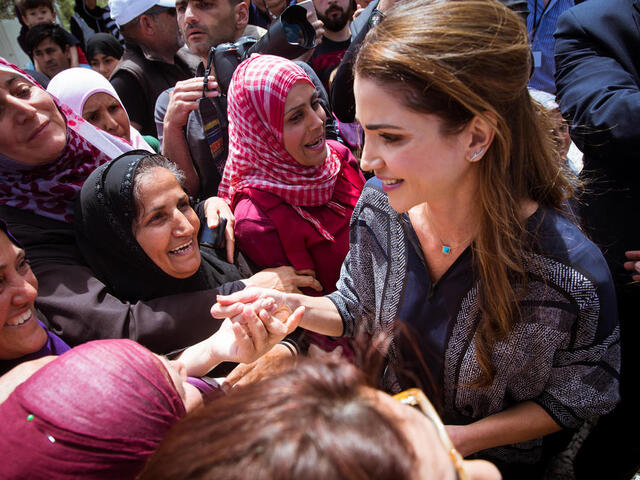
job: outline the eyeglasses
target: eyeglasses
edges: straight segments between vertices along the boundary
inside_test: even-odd
[[[464,469],[463,462],[463,458],[453,445],[439,416],[435,409],[424,393],[420,390],[416,388],[412,388],[394,395],[393,399],[403,404],[417,408],[434,424],[440,441],[442,445],[447,452],[456,470],[458,480],[470,480],[469,476]]]

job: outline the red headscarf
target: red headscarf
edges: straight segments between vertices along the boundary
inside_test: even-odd
[[[131,479],[140,471],[147,457],[153,452],[168,430],[177,420],[185,415],[185,408],[162,362],[147,349],[130,340],[101,340],[87,343],[72,349],[45,366],[17,388],[0,407],[0,450],[2,454],[1,470],[3,478],[94,479]]]
[[[318,220],[301,207],[326,205],[341,213],[347,212],[344,207],[331,200],[334,188],[341,166],[338,154],[329,146],[327,160],[321,165],[312,167],[300,165],[285,149],[283,138],[284,107],[287,95],[296,82],[303,82],[314,85],[304,71],[292,62],[280,57],[268,55],[255,55],[240,64],[233,75],[228,94],[229,142],[229,154],[217,195],[233,203],[234,196],[245,188],[253,188],[276,194],[290,204],[303,218],[312,223],[325,238],[333,241],[333,237]]]
[[[97,129],[76,114],[68,107],[52,97],[58,108],[65,118],[67,127],[67,144],[59,158],[47,164],[36,166],[23,165],[20,158],[12,159],[0,154],[0,205],[5,205],[70,223],[73,216],[73,205],[86,178],[96,167],[121,154],[132,149],[126,142]],[[0,70],[17,74],[25,78],[38,88],[42,88],[35,80],[18,67],[0,57]]]

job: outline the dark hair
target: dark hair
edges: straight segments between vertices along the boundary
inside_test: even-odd
[[[52,12],[56,12],[55,11],[53,0],[15,0],[15,7],[17,8],[21,15],[25,15],[27,10],[37,8],[43,6],[49,8]]]
[[[150,155],[141,159],[135,170],[133,181],[133,197],[136,219],[140,215],[139,208],[141,203],[140,198],[140,181],[154,170],[158,168],[163,168],[170,171],[176,178],[181,187],[184,188],[185,175],[174,162],[159,154],[148,154]]]
[[[527,250],[525,225],[520,215],[522,202],[530,198],[541,206],[563,212],[566,199],[573,195],[572,177],[567,168],[558,161],[548,116],[533,102],[526,88],[529,77],[531,56],[527,30],[521,18],[496,0],[409,0],[398,4],[381,23],[368,34],[356,60],[355,71],[357,76],[372,80],[398,93],[398,100],[413,111],[438,115],[443,122],[445,134],[459,132],[476,116],[485,119],[493,128],[495,137],[479,164],[480,180],[477,198],[480,211],[479,231],[472,245],[474,269],[479,279],[479,306],[482,316],[475,342],[476,354],[482,372],[476,383],[479,387],[489,385],[495,374],[491,353],[493,344],[506,337],[520,317],[518,299],[526,289],[525,256]]]
[[[86,44],[86,57],[90,63],[96,54],[101,54],[113,57],[119,60],[125,51],[119,41],[112,35],[107,33],[101,33],[97,33],[90,37]]]
[[[276,376],[247,386],[234,388],[230,394],[198,410],[174,426],[145,467],[139,479],[228,479],[263,478],[319,480],[330,479],[389,479],[410,478],[415,468],[416,457],[413,448],[390,415],[377,406],[364,374],[351,364],[333,359],[323,360],[302,359],[295,367]]]
[[[49,38],[60,47],[63,52],[65,51],[66,47],[70,45],[67,35],[63,28],[56,24],[41,24],[35,26],[28,31],[25,41],[27,49],[30,55],[33,55],[33,52],[42,41]]]

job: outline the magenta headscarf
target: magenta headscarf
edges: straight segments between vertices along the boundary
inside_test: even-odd
[[[12,159],[0,154],[0,205],[5,205],[70,223],[73,217],[73,205],[86,178],[96,167],[125,152],[132,150],[131,146],[124,141],[97,129],[76,114],[68,107],[52,97],[67,122],[67,144],[59,158],[50,163],[34,167],[20,163],[20,159]],[[15,73],[25,78],[39,88],[39,84],[21,69],[0,57],[0,71]]]
[[[3,478],[92,479],[131,479],[140,471],[146,459],[154,450],[172,425],[185,414],[185,408],[162,362],[147,349],[130,340],[101,340],[87,343],[72,349],[44,367],[17,388],[0,407],[0,450],[2,457],[0,468]]]
[[[331,200],[341,166],[339,155],[329,146],[327,160],[321,165],[312,167],[300,165],[285,149],[283,138],[284,107],[288,93],[297,81],[314,85],[302,69],[290,60],[270,55],[255,55],[240,64],[234,73],[230,84],[228,98],[229,136],[229,153],[218,195],[233,204],[234,195],[247,188],[254,188],[278,195],[292,206],[297,213],[312,224],[327,240],[333,240],[333,236],[317,220],[302,207],[326,205],[340,213],[347,212],[343,206]]]

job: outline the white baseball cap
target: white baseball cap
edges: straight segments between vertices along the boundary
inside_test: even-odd
[[[109,0],[108,3],[111,17],[116,23],[119,26],[125,25],[154,6],[171,7],[175,8],[175,0]]]

